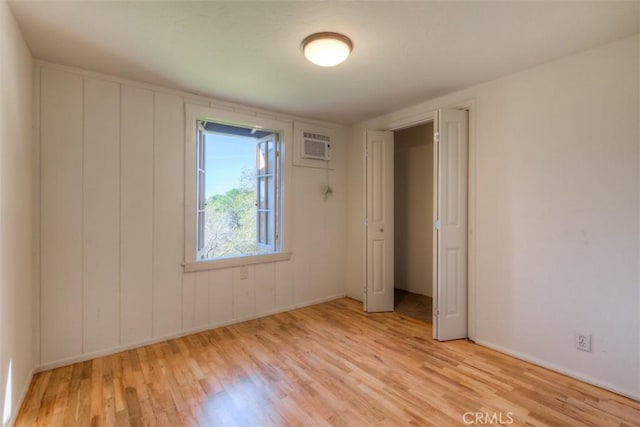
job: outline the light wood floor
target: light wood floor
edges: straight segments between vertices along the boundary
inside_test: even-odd
[[[514,425],[638,425],[640,421],[640,403],[583,383],[465,341],[441,343],[431,340],[431,325],[394,313],[365,315],[361,303],[348,299],[340,300],[209,331],[37,374],[34,379],[16,425],[172,425],[339,425],[362,426],[387,425],[463,425],[463,413],[478,411],[490,415],[501,414],[504,422],[514,419]]]

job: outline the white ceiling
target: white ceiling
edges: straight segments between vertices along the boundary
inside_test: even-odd
[[[34,57],[46,60],[291,114],[348,124],[385,113],[447,93],[637,33],[639,29],[640,2],[380,2],[240,2],[167,2],[104,2],[17,1],[10,4]],[[348,61],[330,70],[306,62],[298,46],[304,37],[316,31],[336,31],[348,35],[354,41],[354,50]]]

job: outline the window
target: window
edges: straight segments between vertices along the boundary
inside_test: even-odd
[[[278,252],[280,223],[275,220],[279,197],[279,136],[274,132],[199,120],[198,125],[197,149],[198,157],[197,255],[198,261]]]
[[[223,110],[217,110],[187,105],[186,175],[185,186],[187,197],[185,217],[185,271],[193,271],[281,260],[290,258],[287,242],[289,225],[287,211],[289,201],[285,193],[291,186],[285,184],[291,173],[287,173],[285,150],[287,136],[291,135],[291,123],[248,116]]]

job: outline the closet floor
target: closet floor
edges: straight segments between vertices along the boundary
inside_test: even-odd
[[[394,289],[394,308],[395,312],[429,323],[432,323],[432,309],[433,305],[431,297],[421,295],[399,289]]]

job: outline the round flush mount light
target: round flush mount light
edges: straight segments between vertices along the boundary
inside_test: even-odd
[[[331,67],[339,64],[346,60],[353,48],[353,43],[348,37],[338,33],[330,32],[320,32],[309,35],[301,42],[301,47],[306,58],[311,62],[317,65],[325,67]]]

